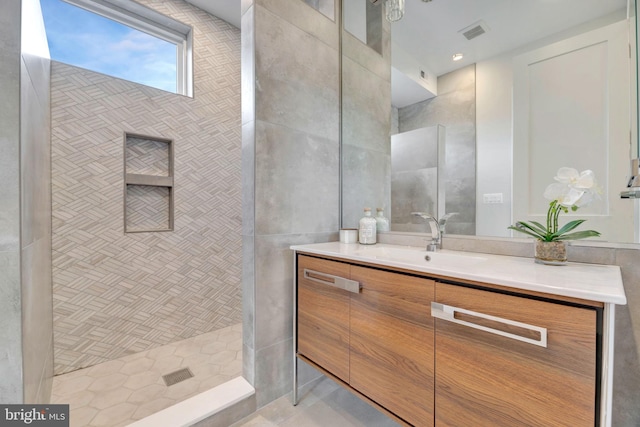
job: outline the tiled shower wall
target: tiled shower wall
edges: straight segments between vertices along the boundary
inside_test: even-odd
[[[258,407],[290,392],[292,373],[292,297],[293,261],[289,244],[336,240],[339,226],[339,25],[301,0],[256,0],[242,2],[242,68],[243,90],[242,114],[243,164],[243,336],[243,374],[255,387]]]
[[[50,191],[49,74],[50,60],[38,0],[0,2],[0,159],[0,286],[0,403],[49,403],[53,372],[53,339],[51,307],[51,218]]]
[[[342,36],[342,62],[341,66],[342,100],[342,182],[342,228],[357,228],[359,219],[363,216],[363,207],[372,207],[374,214],[376,208],[383,208],[388,215],[391,204],[391,148],[389,134],[391,123],[391,30],[390,23],[384,18],[382,2],[375,5],[367,4],[368,30],[377,30],[381,53],[366,45],[346,30]]]
[[[143,4],[194,28],[194,98],[186,97],[55,62],[52,68],[53,284],[54,290],[55,372],[60,374],[228,326],[241,321],[241,169],[240,106],[240,30],[180,0],[138,0]],[[124,234],[123,214],[123,132],[172,139],[175,147],[175,231]]]
[[[52,212],[50,187],[51,183],[50,106],[50,70],[51,62],[48,57],[38,56],[23,52],[21,67],[21,117],[20,121],[21,135],[20,165],[21,175],[21,267],[23,378],[24,390],[24,402],[49,402],[53,376],[53,348],[51,255],[51,218]],[[23,24],[30,37],[35,33],[29,29],[33,26],[26,21],[38,22],[35,17],[27,16],[23,13]],[[44,25],[40,29],[41,42],[45,43]]]
[[[171,219],[173,212],[171,204],[171,188],[164,186],[128,185],[125,204],[126,214],[126,231],[155,230],[166,230],[171,228]],[[161,141],[139,138],[133,135],[126,135],[125,154],[126,159],[125,170],[126,174],[137,174],[151,176],[173,177],[171,166],[172,158],[170,141]]]
[[[3,46],[0,50],[0,90],[3,95],[3,101],[0,105],[0,178],[2,182],[0,189],[0,274],[0,321],[3,326],[0,330],[0,337],[4,353],[0,360],[0,374],[3,379],[0,383],[0,400],[9,403],[22,403],[21,357],[22,352],[21,343],[20,221],[20,109],[20,74],[21,68],[20,47],[20,2],[5,2],[0,5],[0,38],[3,42]],[[8,357],[3,355],[16,354],[19,357]]]

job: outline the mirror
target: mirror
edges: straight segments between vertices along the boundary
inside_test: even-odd
[[[392,219],[391,231],[429,232],[421,218],[396,213],[400,210],[426,211],[438,217],[448,215],[446,234],[510,237],[507,227],[517,220],[542,220],[549,202],[541,196],[560,166],[594,170],[602,191],[600,199],[564,219],[587,218],[587,228],[601,231],[603,240],[614,242],[638,242],[633,228],[638,201],[619,199],[630,174],[630,157],[637,157],[636,118],[636,61],[628,58],[629,33],[635,38],[635,0],[628,11],[627,0],[566,0],[562,2],[493,0],[406,1],[405,17],[392,24],[384,20],[381,1],[354,0],[366,13],[366,22],[352,24],[354,14],[345,13],[342,43],[342,228],[355,227],[364,207],[383,208],[385,216]],[[439,193],[429,199],[415,182],[396,192],[399,177],[393,167],[392,136],[435,128],[444,129],[444,161],[417,161],[423,168],[413,173],[437,188]],[[376,51],[369,42],[374,26],[381,38]],[[463,53],[463,59],[453,62],[453,54]],[[402,156],[418,157],[418,150]]]
[[[335,6],[334,0],[302,0],[307,4],[321,13],[331,20],[334,20],[335,9],[334,4]]]

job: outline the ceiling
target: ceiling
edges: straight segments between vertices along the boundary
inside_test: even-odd
[[[400,21],[392,24],[392,42],[414,58],[416,63],[435,77],[481,60],[486,59],[588,22],[626,9],[628,0],[435,0],[428,2],[420,0],[406,0],[405,15]],[[241,0],[185,0],[200,8],[240,28]],[[396,76],[393,80],[393,105],[404,106],[433,96],[415,81],[405,76]],[[467,40],[459,31],[481,21],[489,31],[473,40]],[[462,61],[452,62],[452,55],[456,53],[465,55]]]
[[[238,28],[240,28],[241,22],[241,0],[186,0],[186,1],[211,14],[224,20]]]
[[[460,67],[486,59],[567,29],[626,8],[628,0],[434,0],[430,2],[419,0],[406,0],[405,14],[401,21],[392,24],[392,38],[393,42],[412,54],[438,76]],[[481,20],[490,28],[488,32],[472,40],[467,40],[459,31]],[[464,53],[464,60],[454,63],[451,56],[456,53]]]
[[[436,0],[429,2],[418,0],[406,0],[406,10],[404,18],[392,25],[392,41],[426,64],[437,76],[459,67],[482,60],[580,24],[614,12],[627,7],[627,0]],[[185,0],[239,28],[241,0]],[[489,27],[489,32],[469,42],[458,31],[481,20]],[[450,59],[454,53],[463,53],[465,58],[456,64]]]

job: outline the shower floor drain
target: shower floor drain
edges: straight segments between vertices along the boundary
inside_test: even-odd
[[[195,376],[193,374],[189,368],[184,368],[179,370],[162,376],[163,379],[166,385],[169,386],[173,385],[186,380]]]

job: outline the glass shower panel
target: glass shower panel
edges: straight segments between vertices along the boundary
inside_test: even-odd
[[[438,218],[445,216],[445,194],[443,173],[445,164],[445,126],[437,125],[391,135],[391,231],[412,232],[429,232],[429,228],[421,217],[412,216],[412,212],[422,212]]]

